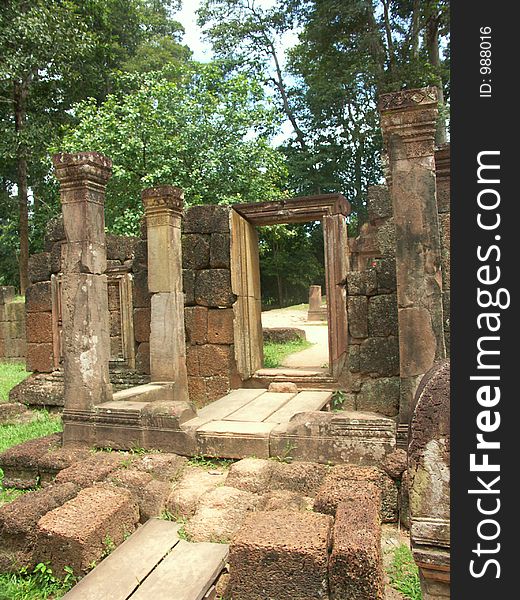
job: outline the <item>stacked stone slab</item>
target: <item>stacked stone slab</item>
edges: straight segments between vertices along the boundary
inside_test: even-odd
[[[23,362],[25,358],[26,352],[25,311],[24,303],[19,301],[15,297],[15,291],[13,286],[0,286],[0,360],[8,362]]]
[[[408,460],[409,496],[411,527],[411,541],[414,558],[419,567],[423,600],[442,600],[450,597],[450,361],[444,361],[430,370],[423,379],[417,391],[417,403],[411,424]]]
[[[183,277],[185,297],[185,315],[188,382],[190,398],[198,406],[202,406],[225,395],[231,388],[240,387],[234,352],[233,305],[236,299],[231,288],[230,253],[230,208],[221,206],[193,206],[186,211],[183,223],[182,248],[183,252]]]
[[[438,113],[436,88],[423,88],[415,90],[407,90],[382,95],[380,99],[381,125],[389,162],[390,195],[392,200],[396,238],[396,261],[401,385],[400,390],[399,430],[401,443],[405,444],[410,420],[413,413],[415,392],[422,376],[438,361],[446,357],[444,334],[441,257],[434,154],[436,124]]]
[[[374,186],[369,188],[367,204],[369,220],[362,228],[360,235],[351,244],[353,262],[358,268],[347,273],[347,302],[349,337],[349,349],[347,394],[346,407],[358,410],[371,411],[393,417],[399,413],[400,382],[399,375],[399,352],[395,266],[395,229],[389,193],[387,186]]]

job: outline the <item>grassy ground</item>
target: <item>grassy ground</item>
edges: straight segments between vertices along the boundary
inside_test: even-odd
[[[407,598],[411,600],[422,600],[419,578],[418,569],[414,561],[410,550],[406,545],[402,544],[395,551],[393,560],[388,572],[391,586],[397,590]]]
[[[25,365],[22,363],[6,363],[0,362],[0,402],[4,402],[8,400],[9,391],[16,385],[25,379],[30,374],[25,369]]]
[[[46,565],[39,563],[31,573],[24,571],[14,574],[4,574],[0,575],[0,600],[57,600],[63,596],[74,585],[75,580],[70,571],[67,571],[63,579],[58,579]]]
[[[290,355],[310,347],[312,344],[305,340],[295,340],[297,341],[285,342],[286,343],[268,342],[264,343],[264,368],[275,368],[279,367],[285,358]]]

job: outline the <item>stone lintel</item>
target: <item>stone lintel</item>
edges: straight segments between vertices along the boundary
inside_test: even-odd
[[[142,200],[145,208],[145,212],[148,226],[159,226],[165,224],[174,225],[174,223],[166,223],[161,221],[157,221],[152,217],[162,215],[171,215],[178,218],[182,216],[184,196],[183,189],[169,185],[155,186],[157,187],[148,188],[142,191]]]
[[[52,158],[56,176],[59,181],[62,190],[72,190],[85,188],[89,189],[91,188],[103,190],[112,173],[112,163],[111,159],[98,152],[83,152],[79,153],[63,153],[55,154]],[[61,199],[63,203],[88,200],[104,204],[104,197],[97,196],[94,198],[87,196],[82,196],[77,198],[73,195],[66,195],[62,194]]]

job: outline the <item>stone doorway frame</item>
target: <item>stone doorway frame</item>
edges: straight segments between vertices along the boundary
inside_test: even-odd
[[[279,224],[301,223],[321,221],[323,225],[329,347],[329,372],[312,378],[306,377],[306,381],[338,381],[346,360],[348,349],[348,328],[346,304],[346,275],[349,269],[348,242],[346,217],[350,214],[350,205],[344,196],[337,194],[321,194],[261,203],[235,204],[231,213],[231,260],[232,288],[237,297],[235,305],[235,352],[238,370],[243,380],[251,378],[263,365],[263,340],[261,320],[261,298],[257,227]]]

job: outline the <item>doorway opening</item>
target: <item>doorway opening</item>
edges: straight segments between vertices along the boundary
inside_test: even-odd
[[[237,297],[235,305],[235,353],[239,372],[243,380],[253,378],[298,380],[303,377],[306,381],[337,381],[345,361],[347,349],[347,325],[345,281],[348,268],[348,251],[346,218],[351,208],[343,195],[327,194],[263,203],[235,205],[231,214],[231,269],[233,290]],[[308,302],[310,285],[292,285],[292,292],[284,292],[283,284],[276,276],[275,270],[260,273],[260,252],[266,250],[262,245],[268,228],[283,226],[304,245],[309,245],[309,237],[322,235],[323,243],[322,279],[326,304],[310,315],[307,307],[300,307],[307,327],[321,327],[320,343],[311,332],[310,347],[319,346],[312,354],[297,359],[301,364],[291,365],[291,361],[273,369],[266,368],[264,352],[264,326],[275,321],[275,313],[267,314],[274,310],[279,310],[276,321],[281,327],[290,327],[291,318],[287,318],[284,325],[283,305],[297,298],[305,287]],[[326,315],[325,335],[323,337],[323,323],[316,318],[320,312]],[[302,252],[302,248],[295,244],[294,261],[299,259],[295,252]],[[290,305],[293,317],[298,306],[307,302]],[[269,304],[276,304],[276,292],[278,296],[278,308],[269,309]],[[320,252],[314,252],[317,260]],[[275,282],[268,280],[274,275]]]

